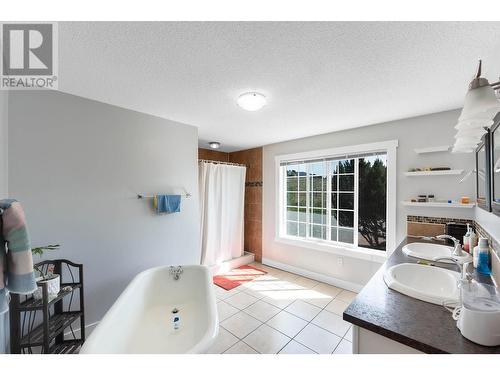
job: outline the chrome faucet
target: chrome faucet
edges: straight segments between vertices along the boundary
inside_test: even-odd
[[[459,268],[461,277],[461,281],[464,281],[471,282],[473,278],[471,273],[467,272],[467,269],[472,262],[472,261],[465,262],[463,263],[456,259],[456,258],[444,256],[445,257],[438,257],[434,259],[433,260],[433,261],[438,262],[444,260],[449,260],[451,261]]]
[[[463,251],[459,240],[452,236],[444,234],[445,235],[440,235],[436,236],[436,238],[441,240],[448,239],[452,240],[454,243],[454,249],[452,253],[452,256],[461,257],[465,255]]]
[[[182,266],[176,266],[178,267],[170,266],[169,272],[172,276],[174,280],[178,280],[180,279],[180,275],[183,273],[183,269]]]

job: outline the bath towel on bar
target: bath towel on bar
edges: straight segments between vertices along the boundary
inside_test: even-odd
[[[13,199],[0,200],[0,303],[0,314],[8,310],[7,296],[9,292],[19,294],[26,294],[33,293],[36,289],[30,241],[26,225],[24,213],[20,203]]]
[[[154,203],[157,214],[166,213],[171,213],[180,212],[181,195],[173,195],[159,194],[154,196]]]

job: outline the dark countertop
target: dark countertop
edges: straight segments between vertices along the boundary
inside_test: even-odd
[[[413,242],[430,242],[418,239],[406,238],[377,272],[343,313],[343,318],[350,323],[426,353],[446,353],[479,354],[500,353],[500,346],[488,347],[476,344],[463,337],[456,326],[456,322],[452,318],[452,314],[443,307],[412,298],[390,289],[386,285],[383,279],[384,271],[393,265],[401,263],[417,263],[418,259],[406,256],[402,251],[403,245]],[[440,267],[447,268],[457,271],[457,266],[439,263]],[[474,274],[474,277],[482,282],[491,282],[480,275]]]

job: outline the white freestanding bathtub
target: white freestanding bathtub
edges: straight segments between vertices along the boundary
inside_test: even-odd
[[[208,267],[195,265],[182,266],[183,271],[178,280],[174,280],[168,266],[153,268],[142,272],[135,277],[116,301],[85,342],[80,352],[86,354],[111,353],[161,353],[165,354],[202,353],[208,349],[218,335],[218,318],[214,291],[212,285],[212,278]],[[178,329],[174,329],[173,316],[180,318]],[[176,308],[178,313],[171,313]]]

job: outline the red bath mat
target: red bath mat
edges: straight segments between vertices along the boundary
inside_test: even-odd
[[[267,272],[259,269],[248,265],[244,265],[237,268],[222,274],[217,275],[213,277],[213,282],[218,286],[226,290],[230,290],[263,275],[267,274]]]

